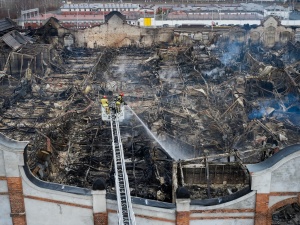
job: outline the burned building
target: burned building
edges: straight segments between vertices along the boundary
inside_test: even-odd
[[[223,224],[225,218],[229,224],[268,224],[273,218],[273,222],[297,221],[299,186],[287,187],[294,182],[292,178],[284,178],[285,184],[280,187],[280,181],[284,176],[280,168],[285,168],[288,174],[298,180],[294,170],[298,169],[299,141],[299,91],[298,44],[291,38],[282,42],[276,38],[274,43],[259,36],[258,42],[247,41],[259,28],[249,31],[239,27],[224,31],[203,32],[197,40],[183,33],[175,34],[170,30],[144,29],[127,24],[114,12],[102,26],[76,31],[68,30],[53,19],[38,30],[30,32],[30,42],[22,43],[1,60],[3,75],[1,79],[1,132],[6,135],[1,137],[0,148],[2,164],[0,180],[7,189],[3,190],[6,210],[2,217],[14,225],[16,219],[24,219],[29,225],[41,223],[49,209],[58,217],[49,219],[49,224],[61,224],[67,220],[75,224],[113,224],[117,221],[116,204],[110,125],[101,119],[99,99],[106,94],[111,101],[121,91],[125,93],[126,109],[126,118],[120,125],[126,165],[136,217],[140,224],[158,222],[163,224],[195,224],[201,221]],[[24,203],[14,209],[14,193]],[[105,190],[91,190],[100,179]],[[46,208],[37,216],[35,212],[42,203]],[[72,209],[76,214],[72,219],[68,214]],[[283,31],[292,36],[293,30]],[[264,185],[260,185],[260,179],[264,179]],[[276,21],[270,18],[270,24]],[[290,216],[284,216],[288,210]]]

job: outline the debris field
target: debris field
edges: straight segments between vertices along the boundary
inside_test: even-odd
[[[120,125],[128,175],[132,196],[169,202],[173,202],[176,188],[182,185],[188,189],[192,199],[206,199],[229,195],[249,186],[249,177],[244,164],[261,162],[285,147],[299,142],[300,110],[299,99],[300,63],[299,44],[290,42],[283,46],[278,46],[268,49],[260,45],[246,45],[246,43],[229,42],[221,37],[208,45],[198,42],[186,46],[164,45],[149,48],[127,47],[115,49],[109,48],[87,49],[83,48],[59,47],[53,49],[42,43],[27,45],[17,52],[9,53],[2,47],[2,53],[7,55],[6,71],[0,74],[1,96],[0,132],[16,140],[28,140],[28,165],[33,174],[41,180],[87,188],[91,188],[95,180],[100,177],[106,181],[108,193],[114,193],[114,174],[110,124],[101,120],[100,105],[99,99],[105,94],[111,100],[122,91],[125,95],[126,109],[126,118]],[[51,64],[41,60],[38,48],[49,48]],[[18,57],[20,65],[11,64],[11,57]],[[7,69],[13,67],[22,69]]]

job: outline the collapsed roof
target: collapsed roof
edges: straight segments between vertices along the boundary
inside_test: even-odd
[[[243,165],[247,163],[255,163],[270,157],[282,148],[298,142],[299,138],[299,65],[297,61],[299,48],[296,43],[289,42],[284,48],[269,50],[259,45],[237,42],[229,43],[227,38],[219,38],[208,45],[198,42],[184,47],[172,46],[156,46],[152,48],[141,48],[129,47],[116,49],[54,48],[50,45],[40,44],[26,45],[17,52],[12,53],[5,62],[6,76],[1,77],[1,91],[2,109],[0,131],[12,138],[20,140],[31,140],[28,149],[28,164],[33,174],[43,180],[89,188],[98,177],[106,179],[108,192],[114,193],[114,186],[110,127],[100,117],[99,100],[104,93],[111,100],[120,91],[124,91],[127,104],[127,118],[121,125],[121,132],[125,153],[127,171],[133,196],[166,201],[174,201],[175,186],[186,186],[194,199],[214,198],[235,193],[249,186],[249,178]]]

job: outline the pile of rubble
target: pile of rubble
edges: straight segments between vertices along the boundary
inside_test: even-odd
[[[247,176],[241,172],[237,179],[231,182],[232,187],[228,188],[226,180],[227,175],[235,170],[228,169],[224,177],[224,167],[236,168],[237,162],[241,169],[244,163],[254,163],[264,160],[284,147],[299,142],[299,81],[298,46],[290,43],[284,48],[268,50],[260,46],[247,46],[243,43],[228,44],[222,39],[210,46],[199,43],[185,47],[163,47],[157,46],[148,49],[130,48],[88,50],[90,49],[65,49],[52,52],[56,61],[46,65],[43,74],[35,74],[28,68],[23,76],[13,75],[1,77],[1,110],[0,131],[17,140],[31,140],[28,149],[28,164],[33,174],[43,180],[89,188],[98,177],[106,179],[108,192],[114,192],[113,164],[110,125],[101,120],[99,99],[105,94],[111,99],[121,91],[125,93],[125,99],[127,103],[126,120],[120,124],[125,154],[127,171],[133,196],[166,201],[173,201],[174,179],[182,180],[179,184],[189,187],[193,198],[212,198],[233,193],[250,184]],[[187,171],[183,176],[174,177],[174,164],[181,163],[183,168],[192,161],[205,169],[209,166],[197,159],[205,154],[225,156],[208,159],[209,163],[223,163],[223,172],[222,177],[215,175],[219,183],[215,184],[210,181],[212,192],[208,195],[207,190],[192,178],[192,172]],[[234,153],[236,157],[234,161],[226,159]],[[219,169],[214,164],[215,172]]]

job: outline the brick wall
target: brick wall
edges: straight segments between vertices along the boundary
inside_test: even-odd
[[[11,211],[11,215],[13,223],[13,225],[26,225],[26,220],[25,209],[23,192],[22,185],[22,181],[21,177],[9,177],[7,178],[8,192],[10,201]]]
[[[273,205],[269,208],[268,206],[269,202],[269,198],[272,193],[268,194],[257,194],[256,196],[256,200],[255,219],[255,225],[271,225],[272,221],[272,215],[277,209],[289,204],[296,203],[300,204],[300,194],[298,194],[298,197],[289,198],[281,201]],[[288,193],[282,193],[282,195],[286,195]],[[277,195],[279,194],[281,193],[277,193]]]
[[[267,225],[268,206],[269,202],[269,194],[263,194],[257,193],[256,198],[255,216],[255,225]]]
[[[94,213],[94,225],[108,225],[108,214],[106,213]]]
[[[177,210],[176,215],[176,225],[189,225],[190,217],[190,211],[182,211],[178,212]]]
[[[299,200],[300,200],[299,198],[300,194],[298,194],[298,197],[289,198],[279,202],[275,204],[268,209],[267,221],[266,224],[269,225],[272,223],[272,215],[277,209],[289,204],[296,203],[300,204]]]

